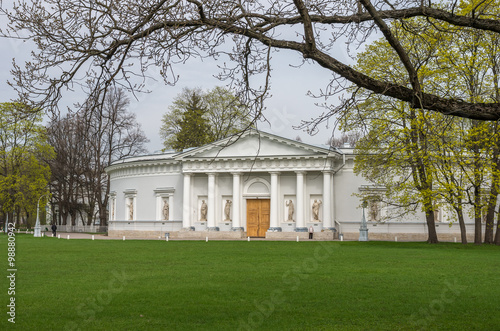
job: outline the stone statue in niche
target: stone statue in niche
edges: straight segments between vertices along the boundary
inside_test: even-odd
[[[371,202],[370,200],[369,220],[374,222],[378,222],[379,220],[379,206],[378,201],[374,200],[372,200]]]
[[[316,221],[320,221],[319,218],[319,209],[322,202],[321,200],[314,200],[314,204],[313,202],[312,207],[313,220]]]
[[[290,200],[286,202],[286,206],[288,207],[288,217],[287,221],[290,222],[294,222],[293,216],[294,214],[294,205],[292,200]]]
[[[204,222],[207,221],[207,210],[208,208],[206,203],[205,200],[202,200],[202,203],[200,209],[200,222]]]
[[[224,222],[230,222],[231,220],[230,216],[232,201],[230,200],[226,200],[226,202],[224,210],[225,217]]]
[[[169,220],[169,204],[167,199],[162,200],[164,201],[163,208],[163,219],[165,220]]]
[[[133,199],[128,200],[130,201],[129,206],[128,204],[129,214],[129,220],[133,220],[134,214],[134,210]]]
[[[439,209],[436,205],[434,208],[433,214],[434,212],[434,218],[435,222],[439,222],[440,220],[439,221],[440,211]],[[486,220],[484,216],[483,218],[483,222],[487,221]],[[483,215],[487,215],[485,214],[487,213],[483,214]]]

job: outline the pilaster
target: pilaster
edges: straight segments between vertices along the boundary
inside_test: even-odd
[[[194,227],[191,220],[191,208],[192,210],[191,203],[192,205],[191,196],[191,181],[192,173],[184,173],[183,194],[183,215],[182,226],[184,231],[193,231]]]
[[[296,175],[296,194],[297,204],[296,223],[296,227],[295,232],[307,232],[307,229],[305,225],[304,210],[305,195],[304,178],[305,173],[297,170]]]
[[[207,214],[207,231],[219,231],[219,228],[215,225],[216,211],[216,173],[208,173],[208,191]]]
[[[280,232],[283,230],[279,225],[279,180],[279,172],[270,172],[271,178],[271,185],[270,208],[270,225],[269,232]]]
[[[232,173],[233,177],[233,183],[232,214],[232,226],[231,231],[242,231],[245,229],[241,225],[241,217],[240,219],[241,214],[240,210],[241,194],[241,173]]]

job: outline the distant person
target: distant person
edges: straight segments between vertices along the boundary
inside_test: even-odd
[[[51,228],[53,236],[54,238],[56,235],[56,233],[57,227],[55,223],[51,226]]]
[[[313,239],[313,237],[314,229],[312,225],[309,227],[308,233],[309,231],[309,239]]]

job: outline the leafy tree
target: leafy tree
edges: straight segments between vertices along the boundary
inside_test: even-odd
[[[366,116],[366,113],[373,113],[375,109],[382,111],[383,115],[376,119],[372,118],[370,122],[370,131],[358,141],[356,147],[357,153],[355,167],[355,172],[361,174],[375,184],[386,188],[385,197],[388,204],[397,207],[398,216],[403,211],[415,211],[419,205],[425,214],[428,230],[428,242],[433,243],[438,242],[435,226],[435,212],[436,208],[434,187],[434,174],[429,164],[430,160],[429,150],[431,143],[427,138],[428,129],[424,123],[428,120],[433,121],[432,114],[406,107],[403,103],[397,101],[393,104],[384,102],[372,102],[374,103],[362,105],[367,109],[359,116]]]
[[[166,149],[171,148],[178,150],[190,147],[197,147],[238,133],[247,128],[251,125],[251,117],[247,108],[239,99],[226,89],[221,87],[215,87],[214,89],[204,92],[198,88],[194,89],[184,88],[181,94],[176,97],[171,105],[168,112],[164,115],[162,120],[163,124],[160,130],[160,135],[165,139],[164,144]]]
[[[102,104],[107,87],[117,83],[137,91],[146,89],[139,79],[148,77],[148,68],[153,65],[159,67],[166,83],[176,83],[175,67],[193,58],[213,57],[220,60],[220,79],[231,79],[233,84],[246,93],[245,103],[260,110],[271,84],[271,66],[274,50],[289,50],[335,74],[324,96],[345,92],[342,83],[346,80],[366,90],[402,101],[415,109],[423,109],[480,120],[496,120],[500,118],[500,104],[496,101],[471,102],[440,91],[424,90],[420,80],[418,63],[412,61],[408,47],[400,39],[401,35],[390,29],[388,21],[396,21],[417,36],[422,32],[410,22],[417,16],[433,24],[447,23],[446,31],[452,32],[463,27],[498,35],[500,31],[500,21],[497,16],[498,0],[469,0],[457,5],[457,1],[435,2],[430,1],[362,0],[263,1],[235,2],[222,0],[208,1],[189,0],[174,2],[162,0],[134,0],[90,2],[69,0],[28,1],[20,0],[10,10],[4,7],[0,9],[11,22],[3,32],[5,36],[33,41],[37,47],[32,59],[24,67],[14,66],[14,85],[26,100],[33,100],[46,109],[56,106],[66,88],[74,91],[75,85],[82,86],[96,106]],[[394,53],[399,67],[403,68],[404,80],[397,83],[384,77],[376,77],[352,67],[339,56],[363,45],[375,28],[381,33]],[[425,41],[415,39],[415,47],[425,47]],[[331,115],[346,107],[345,103],[338,108],[332,108]],[[339,51],[343,40],[347,41],[345,52]]]
[[[429,138],[428,134],[431,128],[427,123],[435,123],[443,120],[438,113],[434,113],[413,107],[406,103],[362,90],[353,90],[365,99],[355,104],[346,115],[343,127],[348,127],[353,130],[366,130],[366,134],[356,143],[357,154],[355,172],[360,173],[378,186],[386,187],[384,202],[395,207],[391,212],[400,217],[405,213],[414,212],[419,206],[425,214],[428,231],[428,242],[437,244],[438,240],[435,226],[436,194],[433,189],[435,178],[430,159],[433,142]],[[385,40],[381,39],[368,46],[366,50],[358,57],[357,69],[371,76],[391,81],[398,85],[410,84],[405,73],[405,68],[400,65],[398,55],[393,51]],[[420,36],[413,36],[407,32],[406,36],[396,22],[392,27],[412,55],[411,60],[417,66],[424,67],[435,52],[435,45],[428,43],[425,48],[415,46],[423,34],[433,33],[422,27]],[[420,83],[428,77],[422,74],[419,79]]]
[[[434,82],[446,86],[450,94],[456,96],[460,95],[470,103],[491,102],[498,102],[500,92],[498,70],[500,63],[498,52],[500,41],[500,36],[494,33],[466,28],[458,29],[452,34],[443,34],[447,45],[441,48],[440,53],[443,57],[443,63],[446,67],[446,71],[435,76]],[[462,169],[463,173],[467,175],[467,181],[472,188],[472,192],[466,189],[467,185],[461,189],[468,194],[468,203],[474,207],[473,217],[475,221],[475,243],[480,243],[482,239],[481,223],[485,220],[486,228],[484,235],[484,243],[494,243],[494,219],[497,207],[499,178],[498,168],[499,164],[499,134],[497,121],[491,123],[472,120],[465,120],[466,124],[461,126],[468,133],[464,136],[458,132],[454,134],[463,138],[461,143],[455,139],[455,143],[461,145],[471,159],[468,169]],[[459,3],[458,13],[474,11],[475,5],[479,10],[484,5],[494,5],[498,7],[490,9],[491,13],[499,13],[498,4],[463,1]],[[450,27],[445,24],[439,24],[444,26],[445,30]],[[458,164],[464,164],[462,157]],[[500,236],[499,230],[496,235]]]
[[[475,120],[446,118],[401,104],[387,98],[360,90],[358,94],[364,97],[364,101],[357,104],[347,116],[350,125],[367,129],[368,133],[358,144],[360,154],[357,169],[375,182],[388,188],[388,195],[400,205],[408,207],[407,202],[417,202],[423,206],[429,229],[429,242],[431,238],[433,212],[445,201],[456,211],[462,231],[462,242],[466,242],[463,214],[463,204],[472,205],[475,222],[475,243],[481,243],[481,223],[486,208],[487,232],[484,242],[493,243],[493,220],[498,198],[498,130],[495,123],[482,122]],[[391,28],[408,51],[410,61],[418,68],[418,79],[423,89],[432,93],[447,93],[455,96],[466,95],[471,104],[495,99],[498,94],[498,86],[493,75],[498,65],[497,58],[491,53],[491,47],[482,42],[485,33],[467,29],[456,30],[452,33],[445,33],[449,27],[441,26],[420,20],[406,22],[410,27],[395,23]],[[380,40],[371,45],[359,58],[358,69],[403,85],[405,80],[404,69],[398,64],[397,57],[385,40]],[[420,34],[413,34],[417,26]],[[403,171],[407,166],[412,171]],[[488,192],[486,199],[484,192]]]
[[[436,164],[452,156],[456,175],[465,179],[462,185],[453,189],[456,197],[463,195],[467,203],[473,207],[473,217],[475,221],[475,244],[481,243],[482,237],[482,221],[486,220],[486,230],[484,236],[484,243],[493,243],[494,225],[494,218],[497,207],[499,178],[498,169],[499,157],[498,144],[499,140],[498,124],[465,119],[450,127],[457,129],[451,134],[445,135],[446,139],[443,148],[448,149],[447,154],[442,154],[435,160]],[[433,64],[429,71],[432,78],[429,82],[434,89],[441,89],[454,97],[460,96],[470,103],[493,102],[498,102],[499,89],[498,82],[498,68],[500,64],[498,50],[500,38],[498,34],[466,28],[453,29],[453,33],[441,33],[439,43],[440,65]],[[465,13],[476,10],[475,5],[479,9],[486,3],[462,1],[458,3],[458,13]],[[449,31],[450,27],[447,23],[441,23],[434,26],[440,31]],[[450,182],[440,183],[449,188],[455,185]],[[454,174],[448,174],[445,178],[451,179]],[[498,8],[491,8],[491,12],[498,12]]]
[[[174,149],[179,151],[191,147],[195,147],[203,145],[209,142],[209,134],[210,127],[203,116],[205,112],[204,106],[202,104],[202,100],[201,96],[193,92],[186,106],[186,110],[182,114],[182,116],[178,123],[180,130],[175,136],[175,140],[172,145]]]
[[[208,91],[203,95],[203,100],[206,106],[207,110],[206,116],[210,125],[210,135],[214,141],[222,139],[232,135],[237,134],[244,130],[249,128],[252,124],[252,116],[248,107],[236,96],[227,89],[219,86],[218,86]]]
[[[47,143],[44,127],[40,124],[42,120],[40,113],[21,103],[0,103],[0,211],[9,215],[12,221],[14,212],[17,217],[15,222],[19,225],[21,217],[29,217],[33,221],[32,215],[36,214],[36,208],[38,200],[43,197],[41,201],[42,205],[47,202],[48,188],[48,181],[50,177],[50,169],[46,162],[54,157],[53,149]]]
[[[435,178],[437,184],[434,189],[437,190],[438,197],[442,200],[456,212],[461,232],[461,243],[467,244],[467,237],[464,216],[464,209],[473,194],[469,185],[470,174],[469,153],[463,144],[466,140],[468,130],[466,121],[457,120],[453,118],[448,118],[446,123],[440,126],[441,132],[437,130],[433,133],[435,138],[434,151],[435,157],[433,158],[432,163],[436,173]]]

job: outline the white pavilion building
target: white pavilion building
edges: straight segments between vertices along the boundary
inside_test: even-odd
[[[333,240],[341,233],[347,239],[357,239],[362,213],[360,198],[354,194],[374,188],[366,180],[353,173],[354,153],[352,148],[324,148],[299,142],[256,130],[249,130],[237,138],[229,138],[182,152],[151,155],[130,158],[113,163],[107,170],[111,183],[108,235],[144,238],[203,238],[224,239],[254,237],[277,239],[307,238],[307,229],[313,226],[316,239]],[[404,222],[378,222],[376,218],[384,215],[384,206],[376,206],[377,210],[371,218],[367,215],[370,239],[383,239],[390,240],[399,235],[402,240],[426,240],[427,229],[422,217]],[[446,223],[441,234],[459,237],[458,226],[450,227]]]

